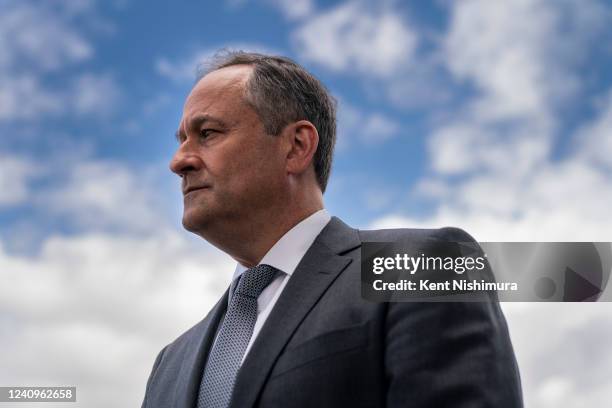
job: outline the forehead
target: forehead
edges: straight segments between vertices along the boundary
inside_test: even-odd
[[[195,114],[202,113],[210,113],[204,111],[213,110],[221,110],[223,111],[238,108],[242,101],[244,92],[244,88],[252,71],[252,67],[245,65],[237,65],[220,69],[212,72],[206,75],[198,81],[186,99],[183,112],[183,120],[187,119]]]

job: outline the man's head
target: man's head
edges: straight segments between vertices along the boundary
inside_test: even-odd
[[[271,135],[278,135],[286,125],[301,120],[306,120],[312,123],[319,133],[319,144],[313,160],[314,167],[320,189],[324,193],[331,171],[333,152],[336,139],[336,101],[321,82],[302,67],[293,61],[284,57],[242,52],[231,52],[226,54],[220,54],[199,73],[199,79],[214,70],[237,65],[247,65],[252,67],[252,73],[246,85],[244,97],[246,102],[256,111],[267,133]]]
[[[237,52],[216,57],[199,78],[187,99],[177,135],[180,145],[170,165],[171,169],[183,178],[184,206],[183,224],[188,230],[200,233],[215,221],[242,227],[245,223],[272,215],[265,213],[296,205],[296,200],[308,201],[308,195],[320,195],[325,190],[330,173],[335,136],[335,102],[321,83],[297,64],[285,58]]]

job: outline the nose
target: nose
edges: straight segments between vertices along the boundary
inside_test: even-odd
[[[203,161],[194,151],[190,150],[188,142],[184,142],[179,147],[170,162],[169,167],[171,171],[182,177],[191,172],[200,170],[203,166]]]

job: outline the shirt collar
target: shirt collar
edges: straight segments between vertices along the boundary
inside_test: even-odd
[[[259,264],[267,264],[291,276],[299,263],[316,238],[331,219],[330,215],[325,209],[321,209],[304,219],[283,235],[269,251],[264,256]],[[237,263],[232,280],[232,287],[238,277],[248,269],[244,265]]]

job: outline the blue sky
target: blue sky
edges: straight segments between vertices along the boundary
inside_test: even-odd
[[[167,161],[175,147],[172,135],[179,120],[183,101],[192,84],[198,57],[209,54],[222,47],[234,46],[278,52],[300,60],[300,52],[296,51],[297,36],[290,34],[295,23],[271,4],[227,4],[220,2],[214,6],[185,2],[182,7],[172,7],[162,4],[83,5],[84,10],[66,11],[60,7],[39,6],[30,18],[43,20],[50,13],[63,15],[61,35],[74,40],[74,44],[46,43],[40,37],[38,46],[47,48],[50,61],[60,60],[42,69],[37,62],[36,49],[17,51],[13,60],[14,72],[23,69],[36,77],[40,92],[52,98],[83,79],[89,87],[90,99],[80,101],[76,91],[28,113],[15,106],[2,123],[4,150],[44,159],[50,154],[62,155],[61,149],[85,149],[90,158],[119,160],[134,170],[150,163]],[[426,131],[427,108],[403,109],[390,102],[378,89],[382,85],[386,86],[392,72],[379,75],[363,75],[372,66],[377,66],[374,54],[360,72],[351,72],[348,65],[357,57],[349,55],[342,69],[330,68],[325,61],[304,61],[305,65],[324,81],[350,111],[351,123],[341,113],[340,148],[336,160],[328,204],[334,212],[343,213],[347,220],[364,225],[376,215],[391,209],[402,209],[406,204],[405,195],[411,185],[423,172],[425,164],[423,135]],[[385,198],[374,204],[366,198],[372,186],[386,190]],[[404,59],[400,55],[389,57],[387,65],[402,64]],[[362,119],[369,120],[369,128],[362,129]],[[423,206],[411,205],[412,211],[423,211]],[[16,98],[15,104],[27,103]],[[36,216],[46,217],[43,211]],[[177,72],[167,73],[175,67]],[[389,68],[401,73],[399,68]]]
[[[298,61],[322,80],[339,100],[338,144],[332,176],[325,199],[329,211],[356,227],[436,227],[455,224],[482,240],[589,240],[612,241],[612,45],[612,8],[608,1],[382,1],[235,0],[214,2],[100,1],[0,1],[0,281],[0,328],[0,345],[12,352],[0,359],[0,366],[11,368],[0,376],[0,383],[62,382],[79,385],[84,393],[84,406],[93,407],[103,384],[114,384],[118,393],[97,399],[103,406],[114,405],[118,394],[137,402],[155,351],[200,318],[228,283],[233,265],[224,255],[180,229],[181,199],[177,178],[166,167],[176,145],[174,133],[198,63],[223,47],[283,54]],[[611,376],[612,361],[597,354],[612,338],[607,305],[504,305],[524,372],[526,396],[533,406],[602,406],[608,383],[575,374],[587,370],[599,379]],[[59,371],[45,351],[52,348],[74,367]],[[573,357],[573,364],[544,370],[560,353]],[[92,356],[98,348],[115,350],[104,365]],[[546,326],[549,337],[533,340],[533,325]],[[594,355],[584,356],[585,338],[589,338]],[[86,337],[89,347],[75,339]]]
[[[330,209],[355,225],[366,226],[387,215],[437,221],[443,201],[437,187],[452,195],[452,187],[477,171],[497,169],[481,153],[446,151],[440,145],[445,137],[456,138],[460,130],[489,133],[464,145],[492,143],[502,151],[521,132],[536,132],[546,151],[533,159],[555,163],[574,154],[577,130],[598,118],[610,97],[610,57],[605,4],[590,2],[581,7],[566,1],[555,7],[528,3],[489,12],[526,14],[525,28],[486,18],[487,7],[479,15],[461,14],[461,6],[450,7],[446,2],[329,3],[268,1],[182,2],[172,7],[161,2],[75,2],[24,3],[18,8],[8,1],[4,19],[13,21],[3,33],[10,44],[3,66],[8,105],[1,112],[2,152],[46,163],[71,152],[82,159],[118,161],[136,176],[144,167],[162,173],[174,147],[172,136],[180,115],[183,101],[190,88],[198,61],[224,46],[277,52],[295,58],[320,77],[340,100],[339,146],[326,203]],[[52,223],[44,205],[34,208],[24,199],[19,204],[5,206],[1,221],[9,229],[24,217]],[[27,183],[49,185],[63,177],[50,169],[26,176]],[[165,190],[155,200],[176,206],[178,194]],[[171,188],[171,174],[160,174],[157,188]],[[518,151],[516,157],[501,155],[506,164],[527,159]],[[52,228],[75,229],[68,218]],[[457,153],[465,163],[449,168]],[[479,33],[476,25],[484,23],[489,33]],[[520,195],[523,185],[510,193]],[[447,161],[436,166],[431,160]]]
[[[526,3],[490,13],[523,13],[533,20],[533,28],[487,20],[484,9],[481,16],[460,13],[461,6],[450,7],[446,2],[329,3],[268,1],[182,2],[172,7],[161,2],[105,2],[77,1],[22,4],[19,9],[7,2],[5,18],[22,26],[4,29],[9,45],[4,65],[9,107],[1,110],[2,151],[45,163],[52,157],[60,159],[67,151],[90,160],[117,160],[136,176],[144,168],[163,172],[162,163],[167,162],[175,146],[172,136],[180,116],[183,101],[192,84],[197,63],[220,48],[229,47],[277,52],[295,58],[321,78],[339,99],[339,148],[326,202],[330,209],[355,225],[365,226],[386,215],[435,220],[444,201],[427,189],[434,185],[448,191],[476,171],[497,169],[479,152],[438,151],[446,136],[458,140],[459,129],[486,133],[464,145],[494,143],[499,150],[512,149],[507,142],[523,132],[536,132],[532,139],[547,139],[540,148],[547,151],[532,159],[556,163],[574,154],[578,130],[598,117],[609,99],[611,56],[604,4],[592,2],[581,7],[566,1],[555,7]],[[6,207],[1,222],[9,228],[25,216],[50,220],[45,207],[34,208],[24,200]],[[49,170],[25,176],[30,183],[53,184],[60,176]],[[156,200],[176,206],[178,194],[164,190]],[[516,157],[501,155],[500,162],[526,162],[525,156],[517,152]],[[490,41],[484,41],[475,25],[488,23]],[[170,187],[172,175],[161,173],[159,186]],[[462,163],[454,167],[450,164],[460,152]],[[69,230],[73,226],[67,218],[59,227]],[[448,163],[432,166],[432,159]],[[511,193],[521,194],[522,185]],[[479,42],[470,45],[471,36]]]

